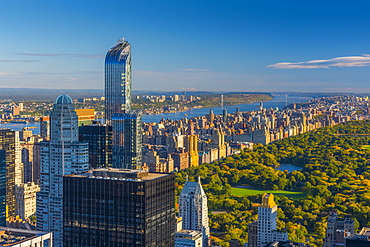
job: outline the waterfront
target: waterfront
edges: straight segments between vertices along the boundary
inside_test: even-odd
[[[170,119],[177,120],[181,119],[185,117],[190,118],[200,116],[205,116],[212,109],[215,114],[222,114],[224,108],[229,113],[235,113],[237,106],[239,109],[239,111],[250,111],[257,110],[260,104],[258,101],[253,103],[236,105],[227,105],[223,107],[218,106],[214,107],[201,108],[197,109],[193,109],[186,111],[182,112],[170,113],[164,113],[153,115],[144,115],[142,118],[144,122],[158,122],[162,119]],[[19,131],[26,127],[31,127],[34,134],[39,134],[39,122],[30,122],[26,124],[16,123],[0,123],[0,128],[9,128],[12,130]],[[263,107],[267,109],[272,108],[277,108],[282,109],[286,104],[285,99],[286,101],[286,96],[276,96],[275,98],[269,101],[263,103]],[[293,103],[306,102],[310,100],[310,97],[287,97],[287,103],[289,104]]]
[[[0,128],[8,128],[15,131],[21,131],[24,127],[28,127],[32,130],[34,134],[39,134],[39,130],[40,124],[39,122],[19,123],[6,123],[2,122],[1,124],[0,122]]]
[[[203,108],[195,109],[187,110],[189,111],[170,113],[164,113],[153,115],[145,115],[141,118],[143,122],[158,122],[162,119],[168,119],[177,120],[181,119],[185,117],[190,118],[200,116],[205,116],[212,109],[214,114],[222,114],[224,108],[229,113],[235,113],[238,106],[240,111],[250,111],[257,110],[261,102],[254,102],[254,103],[235,105],[227,105],[223,107],[219,106]],[[286,96],[276,96],[275,98],[269,101],[263,102],[263,107],[267,109],[273,108],[277,108],[282,109],[286,104]],[[305,102],[309,101],[312,98],[308,97],[287,97],[287,104]]]

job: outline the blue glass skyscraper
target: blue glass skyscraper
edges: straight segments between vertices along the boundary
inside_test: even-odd
[[[121,38],[115,46],[114,46],[107,52],[105,60],[105,118],[107,124],[111,124],[112,116],[115,113],[124,113],[130,111],[131,107],[131,46],[128,42]]]
[[[113,114],[112,118],[113,128],[113,149],[112,162],[114,168],[137,169],[142,169],[142,130],[141,111],[132,111],[128,113],[117,113]]]

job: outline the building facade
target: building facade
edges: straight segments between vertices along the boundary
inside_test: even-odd
[[[113,130],[113,145],[112,149],[113,153],[112,162],[114,168],[137,169],[141,169],[142,165],[142,130],[141,111],[132,111],[127,113],[117,113],[113,114],[112,118]]]
[[[66,95],[60,95],[55,102],[50,117],[50,142],[42,142],[40,145],[40,161],[41,165],[40,178],[40,191],[37,195],[37,211],[36,215],[37,221],[37,228],[42,231],[47,232],[53,232],[54,236],[54,246],[60,247],[63,246],[63,176],[83,172],[88,170],[88,144],[79,142],[78,139],[78,123],[77,116],[75,112],[72,99]]]
[[[339,218],[337,212],[338,211],[333,210],[329,212],[329,214],[327,228],[326,233],[326,237],[324,238],[324,242],[323,247],[332,247],[334,243],[340,242],[344,245],[344,240],[340,235],[337,231],[346,231],[352,234],[354,234],[354,220],[349,218]]]
[[[4,227],[0,227],[0,240],[1,246],[16,247],[45,247],[43,246],[53,247],[53,237],[52,233],[41,232],[39,231],[35,231],[23,229]],[[4,246],[3,243],[7,243]]]
[[[112,126],[104,124],[93,124],[91,125],[85,125],[79,127],[79,141],[83,142],[87,142],[89,145],[89,163],[92,169],[93,168],[112,167]]]
[[[253,222],[249,224],[248,231],[248,247],[263,247],[270,243],[278,241],[288,241],[288,235],[289,234],[277,231],[277,206],[274,200],[273,194],[264,194],[262,197],[262,202],[258,210],[258,220]]]
[[[174,246],[175,219],[174,214],[174,174],[147,173],[147,171],[109,168],[103,168],[76,175],[64,176],[64,247],[81,246],[88,246],[92,247],[107,246],[134,247],[163,247]]]
[[[0,129],[0,150],[5,150],[6,179],[6,206],[7,216],[15,216],[15,206],[16,202],[15,197],[16,173],[16,138],[18,138],[16,131],[12,131],[9,129]]]
[[[107,52],[105,60],[105,118],[107,124],[111,124],[112,116],[115,113],[122,113],[127,112],[131,110],[131,46],[128,42],[121,38],[115,46],[114,46]]]
[[[35,214],[36,212],[36,193],[40,191],[40,186],[35,184],[34,182],[27,182],[29,183],[25,183],[17,185],[16,186],[15,190],[16,194],[16,214],[20,216],[22,220],[27,220],[30,216]]]
[[[199,177],[197,182],[193,182],[187,181],[186,182],[180,194],[179,201],[179,217],[182,217],[183,222],[182,227],[186,230],[191,230],[200,231],[202,234],[203,242],[203,246],[206,247],[210,246],[210,234],[208,214],[208,209],[207,198],[205,193],[202,187],[200,181]]]
[[[0,226],[5,227],[6,225],[6,192],[7,187],[6,174],[7,176],[6,169],[6,151],[4,150],[0,150]]]

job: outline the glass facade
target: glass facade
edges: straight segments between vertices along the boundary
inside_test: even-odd
[[[15,194],[15,151],[16,147],[15,142],[16,132],[9,129],[0,129],[0,150],[5,150],[6,176],[6,198],[7,216],[15,216],[15,201],[16,203]]]
[[[105,246],[118,247],[165,247],[174,246],[175,217],[174,213],[174,174],[155,174],[147,173],[146,177],[135,178],[131,177],[123,178],[121,173],[131,173],[131,171],[122,171],[118,169],[105,169],[104,175],[91,174],[92,176],[84,174],[74,175],[64,177],[64,247],[84,246],[95,247]]]
[[[112,162],[114,168],[137,169],[141,169],[142,165],[142,130],[141,111],[132,111],[128,113],[117,113],[113,114],[112,118],[113,130],[113,151]]]
[[[112,126],[106,125],[100,125],[94,124],[96,125],[79,126],[79,140],[82,142],[87,142],[89,145],[89,163],[92,168],[111,167],[112,165]]]
[[[111,118],[114,113],[121,113],[125,112],[130,111],[131,107],[131,45],[126,41],[122,40],[117,41],[119,42],[107,52],[105,60],[105,116],[107,124],[111,124]]]
[[[0,150],[0,226],[6,227],[6,151],[4,150]]]

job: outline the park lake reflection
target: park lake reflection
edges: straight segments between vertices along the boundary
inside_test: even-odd
[[[282,171],[287,170],[288,172],[289,173],[297,170],[301,170],[302,168],[303,167],[294,166],[296,165],[286,164],[280,164],[280,166],[273,168],[280,171]]]

